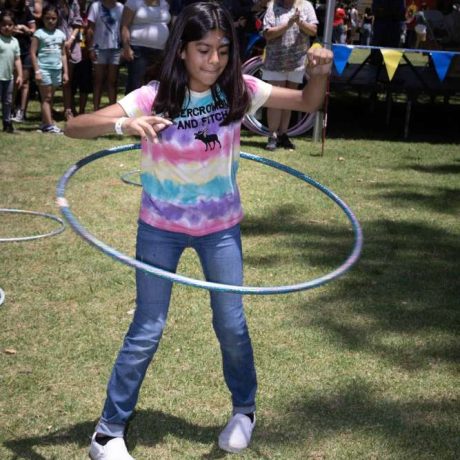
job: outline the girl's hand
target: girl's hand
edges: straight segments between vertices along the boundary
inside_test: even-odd
[[[127,118],[123,123],[121,127],[124,134],[131,135],[140,136],[141,138],[145,138],[151,142],[155,143],[159,142],[157,133],[173,124],[172,120],[158,116],[152,116],[144,116],[133,118]]]
[[[35,80],[38,84],[39,83],[42,81],[42,75],[40,71],[35,71]]]
[[[67,73],[63,73],[63,76],[62,80],[63,84],[69,83],[68,82],[69,80],[68,75]]]
[[[22,76],[17,76],[16,80],[15,82],[18,89],[20,89],[23,83],[23,79]]]
[[[316,76],[326,76],[330,74],[332,66],[333,58],[333,51],[314,45],[308,50],[307,55],[307,60],[306,71],[311,77]]]

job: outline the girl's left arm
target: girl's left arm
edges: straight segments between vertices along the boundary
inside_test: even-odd
[[[313,112],[317,110],[321,107],[326,91],[328,77],[331,70],[333,59],[333,55],[332,51],[325,48],[318,48],[314,47],[309,49],[307,56],[307,64],[306,69],[310,77],[308,83],[303,90],[298,90],[281,87],[273,86],[271,93],[264,105],[265,107],[306,112]]]

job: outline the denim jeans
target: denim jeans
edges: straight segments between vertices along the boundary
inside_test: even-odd
[[[137,292],[137,307],[132,321],[114,366],[107,390],[107,397],[97,431],[110,436],[122,436],[127,422],[132,414],[138,399],[138,394],[148,366],[158,346],[167,318],[172,288],[171,282],[139,270],[136,272]],[[180,256],[187,247],[195,249],[199,256],[205,277],[209,281],[228,284],[241,285],[243,281],[242,268],[242,251],[239,225],[226,230],[199,237],[193,237],[185,234],[160,230],[140,221],[138,226],[137,245],[137,259],[172,272],[176,271]],[[245,318],[241,294],[210,291],[213,327],[219,342],[222,355],[224,377],[232,397],[233,413],[249,413],[255,411],[255,397],[257,386],[252,347]]]
[[[140,46],[131,46],[134,54],[134,59],[127,62],[127,70],[128,70],[125,94],[127,94],[140,87],[148,81],[145,80],[151,80],[156,78],[155,72],[161,61],[163,54],[162,50]],[[147,74],[148,71],[151,75]]]

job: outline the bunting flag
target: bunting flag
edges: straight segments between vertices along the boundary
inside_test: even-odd
[[[333,58],[334,64],[339,75],[341,75],[348,61],[350,55],[354,47],[345,45],[339,46],[333,45]]]
[[[401,59],[403,52],[395,49],[381,49],[381,53],[382,53],[389,79],[391,81],[395,73]]]
[[[441,51],[443,52],[432,52],[430,53],[438,76],[441,82],[444,80],[449,69],[450,65],[455,53]]]
[[[342,74],[350,56],[354,48],[370,50],[374,49],[378,50],[382,53],[389,79],[391,81],[399,65],[401,58],[404,53],[417,53],[430,54],[436,72],[441,82],[444,81],[454,56],[460,56],[460,52],[450,51],[438,51],[418,49],[399,49],[382,48],[374,46],[353,45],[333,44],[332,48],[334,56],[334,64],[339,75]]]

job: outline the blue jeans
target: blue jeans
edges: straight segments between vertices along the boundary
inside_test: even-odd
[[[156,78],[156,72],[162,58],[163,54],[162,50],[140,46],[131,46],[134,54],[134,59],[127,62],[127,70],[128,70],[125,94],[129,93],[145,84],[148,80],[152,80]]]
[[[123,435],[126,423],[132,414],[138,399],[138,394],[148,366],[156,352],[167,318],[172,288],[171,282],[139,270],[136,272],[137,292],[137,307],[132,321],[114,366],[107,390],[107,397],[101,418],[96,429],[99,433],[118,437]],[[226,230],[199,237],[193,237],[185,234],[160,230],[140,221],[138,226],[137,245],[137,259],[172,272],[176,271],[180,256],[187,247],[195,249],[199,256],[206,279],[214,282],[237,285],[242,285],[242,251],[239,225]],[[252,347],[245,318],[241,294],[210,291],[212,323],[221,348],[224,378],[232,397],[233,413],[252,413],[255,409],[255,397],[257,386]]]

